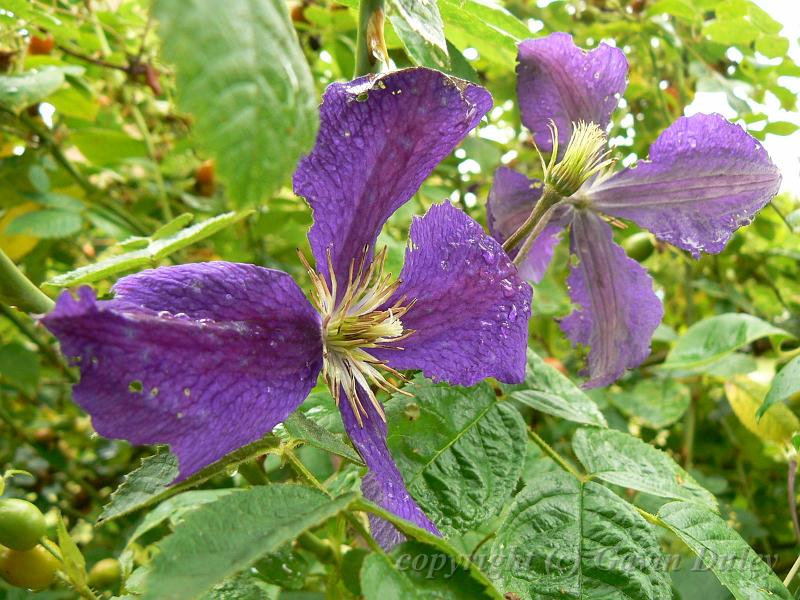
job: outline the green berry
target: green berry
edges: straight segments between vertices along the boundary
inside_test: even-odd
[[[46,525],[44,517],[40,510],[30,502],[20,499],[6,498],[0,500],[0,544],[17,551],[25,551],[30,550],[36,546],[41,538],[46,535]]]

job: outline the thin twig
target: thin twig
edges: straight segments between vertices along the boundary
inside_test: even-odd
[[[796,481],[796,475],[798,463],[796,458],[791,458],[788,463],[787,482],[787,489],[788,503],[791,516],[795,537],[797,542],[800,543],[800,519],[798,518],[796,494],[796,489],[795,485]]]

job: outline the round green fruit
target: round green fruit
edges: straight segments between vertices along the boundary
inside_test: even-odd
[[[630,236],[622,242],[623,247],[630,258],[638,262],[642,262],[651,256],[654,250],[654,245],[650,234],[645,232],[637,232]]]
[[[0,577],[10,584],[17,587],[34,590],[42,589],[51,585],[55,579],[60,563],[56,558],[41,546],[37,546],[27,551],[19,551],[8,549],[0,550]]]
[[[99,561],[90,569],[88,576],[88,582],[92,587],[103,588],[107,588],[113,586],[121,578],[121,569],[119,561],[113,558],[107,558]]]
[[[40,510],[33,504],[22,499],[6,498],[0,500],[0,544],[14,550],[21,551],[30,550],[36,546],[41,538],[46,535],[46,525],[44,517]]]

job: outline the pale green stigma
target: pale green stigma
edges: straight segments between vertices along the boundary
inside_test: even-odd
[[[573,124],[573,131],[562,160],[556,164],[558,153],[558,133],[555,123],[551,122],[549,126],[553,141],[553,149],[549,164],[545,164],[542,158],[545,184],[551,187],[563,197],[569,197],[576,193],[586,181],[594,175],[606,170],[613,162],[609,157],[610,152],[607,148],[607,139],[605,133],[596,123],[579,121]]]
[[[323,375],[337,404],[343,391],[359,424],[363,425],[362,418],[368,414],[360,400],[359,392],[368,399],[381,417],[385,419],[382,407],[372,390],[373,386],[390,393],[398,392],[407,394],[386,377],[390,375],[400,381],[405,381],[403,375],[372,355],[371,350],[381,348],[401,349],[397,344],[415,332],[404,328],[401,319],[414,303],[402,297],[387,306],[401,283],[384,272],[386,247],[371,262],[365,247],[358,265],[351,263],[347,281],[337,281],[330,255],[328,252],[328,270],[331,281],[315,272],[301,256],[314,284],[312,298],[322,318],[323,352]],[[344,283],[343,291],[338,289]]]

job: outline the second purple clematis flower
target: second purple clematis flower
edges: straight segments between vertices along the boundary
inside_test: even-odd
[[[489,376],[513,383],[523,380],[531,292],[498,244],[473,219],[445,202],[412,223],[404,268],[396,281],[383,272],[384,254],[373,255],[379,230],[396,209],[409,200],[434,167],[473,129],[491,106],[491,97],[484,89],[427,69],[410,69],[329,86],[322,101],[320,130],[313,152],[302,160],[294,177],[295,191],[310,203],[315,219],[308,236],[316,263],[312,305],[287,273],[252,265],[216,262],[158,268],[123,278],[114,287],[115,298],[99,302],[90,288],[63,294],[43,322],[60,340],[63,353],[80,364],[81,378],[73,397],[91,416],[99,434],[140,444],[166,443],[179,458],[181,479],[266,434],[301,404],[322,373],[338,403],[348,435],[370,469],[362,485],[367,498],[435,533],[439,532],[408,493],[386,446],[386,422],[373,389],[395,389],[386,374],[414,368],[434,379],[469,386]],[[387,548],[402,538],[389,523],[374,520],[374,536]]]
[[[578,259],[568,279],[572,300],[579,307],[560,324],[573,342],[590,346],[587,387],[606,386],[620,377],[626,369],[636,367],[648,356],[652,334],[664,313],[648,273],[613,241],[612,230],[603,215],[630,219],[662,239],[699,257],[700,252],[720,253],[736,229],[748,223],[777,194],[782,176],[757,140],[719,115],[698,115],[680,118],[662,133],[650,148],[649,159],[615,173],[610,172],[605,133],[612,113],[626,85],[627,61],[622,51],[604,44],[589,52],[579,49],[568,34],[556,33],[543,38],[523,41],[519,46],[517,87],[522,121],[532,131],[538,148],[553,152],[549,165],[544,165],[544,183],[507,168],[497,170],[488,203],[488,223],[493,234],[514,257],[524,278],[536,282],[544,275],[562,230],[569,227],[571,253]]]

